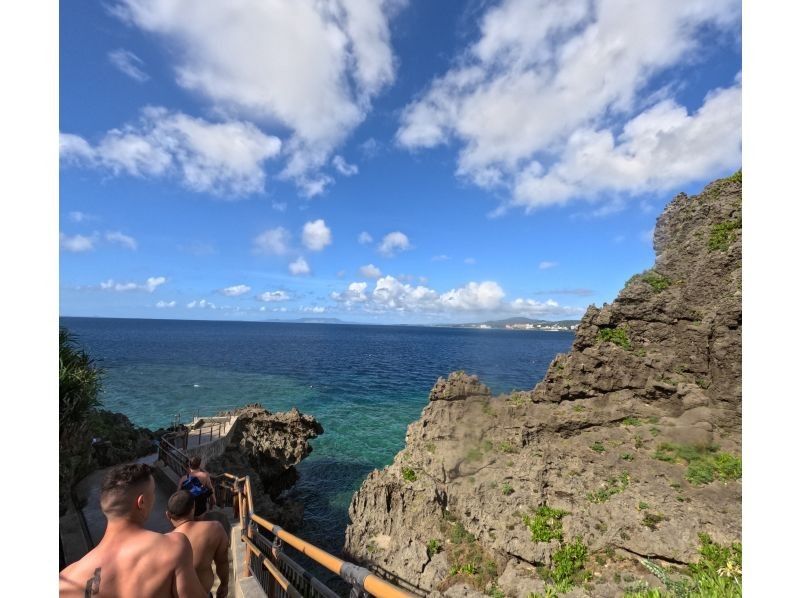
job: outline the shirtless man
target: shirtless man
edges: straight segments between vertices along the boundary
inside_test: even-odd
[[[155,483],[150,466],[145,464],[128,464],[115,467],[107,473],[102,483],[100,498],[101,508],[108,521],[105,533],[99,544],[80,560],[65,568],[60,574],[60,596],[81,598],[126,597],[148,598],[175,597],[205,598],[206,594],[192,564],[192,550],[189,541],[179,534],[164,535],[142,528],[155,503]]]
[[[220,582],[216,593],[217,598],[226,598],[228,592],[229,570],[228,554],[229,538],[222,525],[216,521],[194,521],[194,502],[190,494],[184,490],[179,490],[169,498],[166,515],[175,529],[170,535],[184,535],[189,541],[192,547],[194,568],[206,592],[211,596],[210,591],[214,581],[214,574],[211,565],[213,559]]]
[[[208,509],[213,508],[216,504],[213,482],[212,482],[209,474],[200,467],[201,463],[201,457],[195,456],[190,459],[187,474],[180,478],[177,488],[178,490],[182,489],[183,483],[191,476],[196,477],[200,482],[204,486],[210,490],[210,495],[207,499],[203,500],[196,510],[195,516],[198,520],[202,519]]]

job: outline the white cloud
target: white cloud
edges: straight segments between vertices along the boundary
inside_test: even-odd
[[[386,256],[391,257],[397,252],[405,251],[411,248],[410,242],[408,238],[404,233],[397,231],[385,235],[378,249],[380,253]]]
[[[341,155],[337,155],[331,160],[332,164],[337,171],[344,176],[350,176],[354,175],[358,173],[358,169],[357,165],[347,163]]]
[[[446,261],[451,259],[449,255],[444,254],[440,254],[435,256],[430,259],[433,261]]]
[[[381,276],[381,272],[379,268],[370,263],[360,268],[359,271],[361,275],[367,278],[378,278]]]
[[[344,292],[331,292],[330,298],[349,309],[360,308],[367,312],[382,312],[391,311],[420,313],[445,316],[454,314],[497,315],[535,315],[558,316],[577,315],[584,312],[584,308],[562,306],[551,299],[544,302],[520,298],[510,302],[504,301],[505,293],[501,286],[494,281],[470,282],[463,286],[440,294],[435,290],[422,285],[416,286],[402,282],[391,276],[385,276],[376,281],[374,288],[370,291],[366,282],[352,282]]]
[[[176,301],[174,300],[168,302],[166,301],[161,300],[156,303],[156,307],[159,308],[174,308],[176,305]]]
[[[252,124],[239,121],[214,123],[157,107],[142,108],[140,121],[136,124],[108,131],[94,147],[81,137],[62,133],[60,137],[60,154],[65,163],[105,169],[116,175],[125,174],[138,177],[177,176],[183,186],[193,191],[210,193],[226,199],[233,199],[246,195],[263,191],[265,180],[263,162],[281,152],[281,143],[278,138],[264,134]]]
[[[94,220],[98,219],[94,216],[80,211],[71,211],[68,215],[69,219],[73,222],[79,223],[86,221]]]
[[[441,303],[452,309],[468,311],[475,311],[494,310],[500,307],[502,300],[505,295],[504,290],[495,282],[491,281],[481,282],[482,283],[471,282],[459,289],[454,289],[443,294],[440,298]]]
[[[373,242],[373,238],[372,237],[368,232],[364,231],[359,234],[358,238],[358,242],[361,244],[369,244]]]
[[[334,292],[331,293],[331,298],[337,301],[341,301],[348,305],[355,303],[367,302],[368,298],[365,293],[368,283],[364,282],[353,282],[348,287],[346,291],[342,293]]]
[[[227,296],[232,297],[237,297],[243,295],[247,293],[251,290],[250,286],[244,284],[240,284],[221,289],[221,293]]]
[[[285,202],[279,202],[273,201],[272,204],[272,208],[277,211],[280,212],[285,212],[288,206],[289,205]]]
[[[118,49],[108,53],[108,58],[112,65],[126,75],[140,83],[149,80],[149,75],[141,68],[144,64],[142,60],[132,52],[122,49]]]
[[[292,131],[287,143],[288,161],[283,174],[299,181],[325,164],[333,151],[365,117],[370,108],[371,99],[395,79],[395,63],[390,44],[389,20],[405,2],[396,0],[371,1],[365,0],[244,0],[210,3],[197,10],[193,0],[119,0],[114,11],[129,23],[163,38],[173,51],[176,80],[179,85],[208,99],[217,110],[259,120],[267,124],[279,123]]]
[[[198,300],[192,300],[191,302],[187,303],[186,307],[190,309],[210,309],[214,310],[218,307],[213,303],[204,299]]]
[[[289,264],[289,270],[292,275],[304,275],[310,273],[310,268],[308,264],[305,259],[301,256],[294,261]]]
[[[94,238],[84,236],[79,234],[72,236],[68,236],[62,232],[59,235],[60,246],[62,250],[76,253],[90,251],[94,249]]]
[[[300,308],[301,313],[302,312],[315,313],[324,313],[327,309],[323,306],[304,306]]]
[[[668,86],[653,94],[648,86],[669,68],[698,59],[708,31],[737,33],[740,21],[741,4],[734,0],[711,2],[703,0],[633,2],[629,0],[563,0],[505,0],[487,10],[480,25],[481,38],[466,50],[450,71],[433,81],[422,96],[406,107],[396,138],[399,144],[411,149],[431,147],[454,140],[461,143],[457,172],[483,188],[507,190],[508,204],[530,210],[546,205],[563,204],[579,198],[592,199],[670,188],[687,181],[702,179],[740,166],[741,124],[741,84],[710,93],[703,106],[692,115],[672,98],[673,90]]]
[[[288,252],[291,235],[285,228],[281,227],[266,230],[253,239],[253,249],[255,253],[271,255],[283,255]]]
[[[477,263],[477,261],[475,258],[471,257],[468,257],[464,259],[464,263],[468,265],[473,265]]]
[[[100,290],[110,290],[118,292],[137,291],[144,291],[152,293],[160,286],[167,282],[166,277],[161,276],[157,277],[149,277],[144,283],[140,284],[133,282],[117,282],[112,279],[99,283]]]
[[[258,299],[265,302],[277,302],[289,300],[291,298],[289,294],[281,289],[276,291],[269,291],[262,293],[258,295]]]
[[[557,262],[549,261],[541,261],[538,266],[541,270],[551,269],[557,266],[558,264]]]
[[[312,251],[320,251],[332,243],[332,235],[330,230],[322,219],[306,222],[303,228],[302,237],[302,241],[305,247]]]
[[[117,244],[128,249],[135,250],[138,248],[138,243],[133,237],[126,235],[119,231],[109,231],[105,233],[106,241]]]

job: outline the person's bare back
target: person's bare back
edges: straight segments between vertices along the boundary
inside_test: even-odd
[[[216,521],[186,521],[178,526],[170,535],[181,534],[185,536],[191,545],[193,554],[193,566],[205,590],[210,591],[214,581],[214,573],[211,565],[214,560],[217,564],[217,570],[219,571],[223,560],[227,568],[228,558],[228,537],[222,525]]]
[[[181,569],[191,563],[192,551],[189,541],[183,537],[178,537],[173,534],[164,535],[142,529],[138,529],[109,539],[105,537],[86,557],[64,569],[60,575],[60,596],[82,598],[88,595],[99,598],[132,596],[157,598],[164,597],[170,598],[185,595],[178,590],[183,586]],[[92,593],[87,595],[87,589]]]
[[[108,521],[105,533],[99,544],[79,561],[65,568],[59,575],[60,596],[65,597],[118,597],[157,598],[166,597],[205,598],[206,594],[194,569],[191,545],[186,537],[179,535],[163,535],[142,528],[155,502],[155,484],[151,468],[144,464],[128,464],[112,468],[103,479],[100,496],[101,507]]]

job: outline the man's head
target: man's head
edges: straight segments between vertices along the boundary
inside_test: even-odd
[[[188,520],[193,519],[195,506],[194,499],[190,493],[185,490],[178,490],[168,500],[166,513],[171,522],[182,520]]]
[[[194,470],[198,470],[200,468],[201,464],[201,457],[197,456],[193,456],[189,461],[189,463],[190,469]]]
[[[129,518],[142,523],[147,519],[155,501],[155,481],[152,474],[152,468],[146,464],[126,464],[112,468],[105,476],[101,486],[100,499],[101,509],[107,518]]]

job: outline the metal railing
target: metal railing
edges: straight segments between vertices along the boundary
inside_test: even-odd
[[[374,596],[378,598],[414,598],[411,594],[387,582],[368,570],[343,560],[301,539],[255,513],[253,495],[249,476],[239,477],[226,473],[211,477],[214,483],[217,505],[221,507],[231,507],[240,523],[241,539],[245,546],[245,556],[242,573],[243,577],[254,577],[269,598],[337,598],[337,594],[282,551],[284,544],[291,547],[314,562],[335,574],[351,587],[351,596]],[[159,458],[177,474],[183,475],[189,460],[182,451],[167,440],[162,440],[159,446]]]

